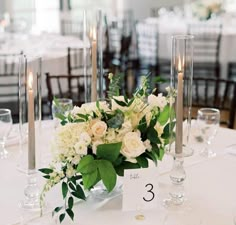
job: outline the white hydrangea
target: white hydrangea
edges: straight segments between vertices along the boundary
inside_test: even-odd
[[[80,141],[75,144],[74,147],[76,153],[80,155],[86,155],[87,153],[87,146],[85,142],[80,140]]]

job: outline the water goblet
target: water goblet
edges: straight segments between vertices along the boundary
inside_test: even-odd
[[[201,132],[203,136],[203,139],[205,143],[205,148],[199,154],[205,157],[214,157],[216,154],[210,147],[212,141],[216,135],[217,131],[219,127],[220,121],[220,112],[218,109],[214,108],[202,108],[198,110],[197,117],[197,122],[199,129]]]
[[[54,121],[54,125],[55,129],[59,124],[59,120],[58,117],[60,114],[64,114],[63,115],[67,112],[73,109],[73,106],[72,99],[66,98],[57,98],[59,99],[54,99],[52,103],[52,116]]]
[[[0,159],[3,159],[8,157],[8,152],[5,147],[5,142],[10,132],[12,125],[12,120],[11,111],[8,109],[0,109]]]

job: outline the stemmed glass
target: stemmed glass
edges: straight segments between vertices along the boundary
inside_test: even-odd
[[[59,125],[59,121],[58,116],[60,114],[64,114],[69,111],[73,109],[73,104],[72,99],[66,98],[57,98],[59,99],[54,99],[52,103],[52,114],[54,122],[54,126],[55,128]]]
[[[205,148],[199,154],[205,157],[213,157],[217,154],[210,148],[211,143],[215,136],[219,127],[220,121],[220,112],[218,109],[214,108],[202,108],[198,110],[197,117],[197,124],[203,136],[203,139],[205,143]]]
[[[8,109],[0,109],[0,158],[3,159],[8,157],[8,152],[5,147],[5,142],[10,132],[12,125],[12,120],[11,111]]]

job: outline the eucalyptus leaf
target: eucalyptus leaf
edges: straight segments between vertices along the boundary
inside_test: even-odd
[[[107,119],[107,123],[108,127],[113,128],[120,128],[124,122],[124,115],[122,111],[116,111],[115,115],[113,116],[108,120]]]
[[[158,118],[158,121],[162,126],[165,125],[170,118],[172,113],[173,113],[173,109],[168,105],[166,105],[163,110],[160,114]]]

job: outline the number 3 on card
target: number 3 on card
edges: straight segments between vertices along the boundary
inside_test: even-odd
[[[124,211],[133,210],[138,210],[153,209],[157,207],[158,203],[157,204],[158,180],[158,175],[157,168],[147,168],[143,169],[133,169],[125,170],[124,176],[123,195],[123,209]]]

